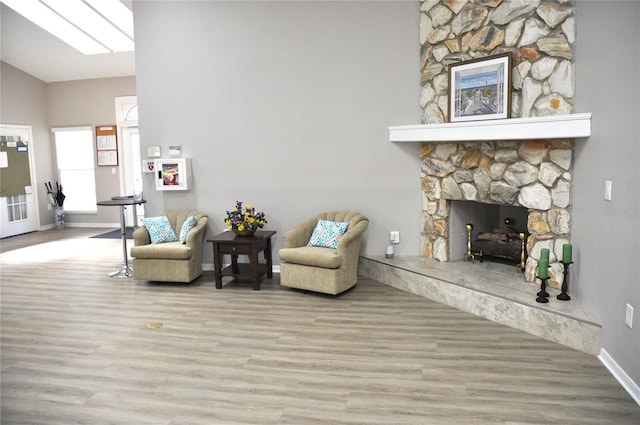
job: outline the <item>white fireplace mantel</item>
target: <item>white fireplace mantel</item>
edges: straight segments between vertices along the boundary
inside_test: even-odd
[[[589,137],[591,133],[591,113],[576,114],[496,120],[472,121],[437,124],[389,126],[390,142],[449,142],[472,141],[521,140],[567,138],[578,138]]]

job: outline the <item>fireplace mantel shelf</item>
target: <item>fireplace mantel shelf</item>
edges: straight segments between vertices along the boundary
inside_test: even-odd
[[[521,140],[567,138],[580,138],[589,137],[591,133],[591,113],[576,114],[494,120],[457,122],[453,123],[395,126],[389,126],[390,142],[449,142],[472,141]]]

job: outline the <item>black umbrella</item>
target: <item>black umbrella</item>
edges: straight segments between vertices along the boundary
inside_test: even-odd
[[[56,189],[54,192],[51,182],[44,182],[51,205],[54,207],[62,207],[66,197],[63,193],[63,189],[61,185],[56,181]]]
[[[58,206],[62,207],[65,199],[67,197],[63,194],[62,189],[63,189],[61,185],[58,184],[58,182],[56,182],[57,191],[56,194],[56,201]]]

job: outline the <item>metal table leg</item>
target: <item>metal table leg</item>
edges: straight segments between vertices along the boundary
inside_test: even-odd
[[[126,236],[126,226],[125,205],[121,205],[121,215],[120,219],[121,225],[121,235],[123,250],[123,267],[119,270],[109,273],[109,276],[115,278],[133,278],[133,268],[129,265],[127,249]]]

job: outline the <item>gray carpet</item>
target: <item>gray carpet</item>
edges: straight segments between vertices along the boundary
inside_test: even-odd
[[[96,238],[117,239],[121,239],[121,231],[120,229],[116,229],[108,232],[92,236],[90,237],[92,238]],[[126,229],[127,239],[133,239],[133,227],[127,227]]]

